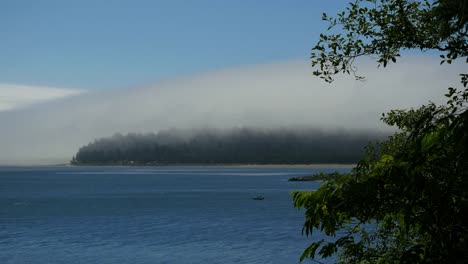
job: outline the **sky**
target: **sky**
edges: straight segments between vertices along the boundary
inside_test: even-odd
[[[252,1],[248,0],[230,1],[209,0],[191,1],[170,0],[165,1],[73,0],[1,0],[0,7],[0,82],[27,85],[35,85],[90,90],[121,88],[142,85],[159,80],[229,67],[272,62],[294,58],[307,58],[318,33],[325,24],[320,20],[322,12],[335,12],[344,5],[323,0],[271,1]]]
[[[459,63],[440,66],[438,57],[433,54],[408,53],[400,60],[384,69],[378,68],[374,58],[365,58],[358,62],[359,70],[367,77],[365,81],[356,81],[349,76],[338,76],[334,84],[327,84],[312,75],[309,58],[310,49],[326,26],[321,20],[322,11],[333,14],[344,8],[346,2],[321,0],[309,1],[109,1],[90,0],[70,1],[42,1],[2,0],[0,7],[0,165],[33,165],[60,164],[68,162],[78,149],[97,138],[110,136],[116,133],[146,133],[169,129],[232,128],[248,127],[269,129],[302,127],[326,130],[371,131],[392,130],[380,122],[381,114],[391,109],[417,107],[429,101],[444,102],[443,95],[449,85],[457,85],[458,74],[466,66]]]

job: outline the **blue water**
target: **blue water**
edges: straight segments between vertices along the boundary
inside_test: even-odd
[[[322,171],[348,171],[343,168],[312,169],[282,168],[269,169],[261,168],[250,169],[213,167],[104,167],[74,168],[57,167],[53,168],[0,168],[0,263],[87,263],[112,264],[119,263],[297,263],[301,253],[308,243],[321,237],[308,238],[300,235],[305,213],[294,209],[289,191],[301,189],[312,190],[319,186],[320,182],[287,182],[289,177]],[[261,201],[252,200],[255,195],[263,195],[266,199]]]

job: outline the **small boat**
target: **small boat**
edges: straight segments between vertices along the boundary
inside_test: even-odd
[[[266,199],[262,196],[256,196],[251,199],[255,200],[262,200]]]

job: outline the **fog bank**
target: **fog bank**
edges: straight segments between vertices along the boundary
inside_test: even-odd
[[[4,84],[0,83],[0,111],[4,111],[9,110],[27,107],[35,104],[65,97],[78,94],[82,92],[82,91],[70,89],[65,89],[45,87],[39,87],[23,85]]]
[[[380,131],[387,129],[379,120],[381,113],[396,108],[416,107],[428,101],[444,102],[443,94],[450,85],[457,86],[458,73],[462,71],[462,65],[439,66],[437,58],[411,56],[385,69],[378,69],[373,61],[363,61],[359,66],[359,71],[367,76],[366,82],[354,81],[350,76],[341,76],[332,84],[327,84],[312,75],[312,70],[307,62],[293,61],[233,68],[186,77],[162,81],[143,87],[84,93],[33,105],[25,108],[0,112],[0,164],[52,164],[68,162],[79,147],[97,138],[110,136],[116,133],[149,133],[172,128],[187,129],[214,128],[218,129],[247,127],[264,128],[296,128],[305,127],[325,130]]]

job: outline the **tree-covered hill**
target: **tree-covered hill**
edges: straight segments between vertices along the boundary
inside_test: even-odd
[[[126,135],[116,134],[111,137],[98,139],[80,148],[76,155],[72,160],[72,164],[83,165],[131,165],[186,164],[299,164],[322,163],[354,163],[362,156],[364,147],[371,141],[385,138],[383,133],[357,132],[352,133],[341,131],[327,132],[310,129],[287,130],[283,129],[274,130],[244,129],[220,130],[209,129],[193,131],[170,130],[157,133],[139,134],[131,133]]]

